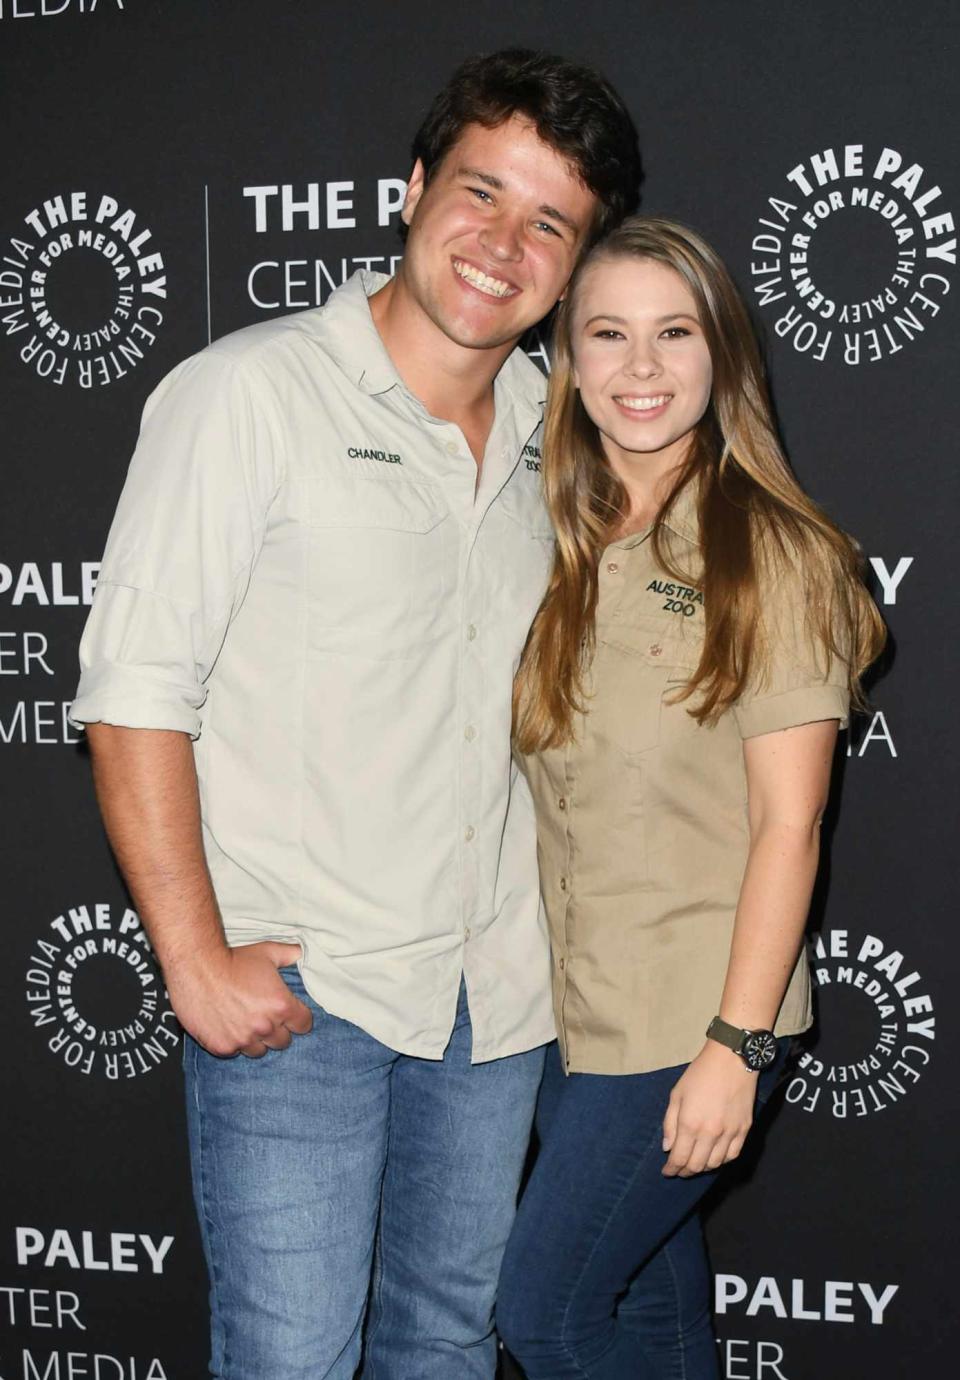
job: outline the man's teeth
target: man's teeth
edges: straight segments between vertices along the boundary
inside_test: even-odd
[[[629,397],[619,396],[616,400],[622,405],[631,410],[641,411],[652,410],[667,403],[672,396],[667,394],[654,397]]]
[[[513,290],[509,284],[491,277],[463,261],[455,260],[454,267],[458,275],[486,294],[502,298],[510,294]]]

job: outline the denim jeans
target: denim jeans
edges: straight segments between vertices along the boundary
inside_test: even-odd
[[[286,968],[282,976],[314,1013],[313,1031],[258,1059],[213,1057],[188,1039],[185,1062],[194,1190],[211,1284],[211,1374],[224,1380],[351,1380],[362,1361],[363,1380],[492,1380],[497,1360],[492,1315],[499,1267],[512,1220],[543,1064],[544,1049],[471,1066],[471,1025],[463,987],[453,1033],[442,1062],[399,1055],[350,1023],[326,1013],[307,996],[296,968]]]
[[[670,1093],[685,1066],[645,1074],[614,1076],[564,1073],[556,1046],[549,1047],[537,1118],[541,1149],[521,1204],[503,1263],[497,1312],[499,1334],[530,1380],[714,1380],[720,1374],[710,1312],[710,1277],[697,1206],[720,1170],[685,1178],[663,1178],[662,1124]],[[781,1041],[776,1063],[759,1078],[758,1103],[766,1100],[779,1078],[789,1042]]]

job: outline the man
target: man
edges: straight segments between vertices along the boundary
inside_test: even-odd
[[[358,273],[321,308],[240,331],[179,366],[153,394],[110,537],[81,655],[83,674],[72,717],[88,726],[97,790],[110,838],[156,951],[187,1039],[186,1064],[195,1193],[211,1279],[213,1374],[228,1380],[348,1380],[361,1362],[370,1380],[469,1380],[494,1374],[492,1304],[500,1257],[509,1231],[545,1045],[554,1035],[529,798],[509,763],[510,681],[553,557],[535,457],[544,381],[515,345],[555,304],[584,245],[633,206],[639,175],[635,132],[621,101],[597,75],[559,59],[516,50],[466,62],[435,102],[418,136],[402,218],[409,234],[397,277]]]

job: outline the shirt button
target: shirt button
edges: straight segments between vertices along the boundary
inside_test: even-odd
[[[567,891],[567,881],[566,877],[561,876],[559,880],[559,886],[561,891]]]
[[[471,938],[471,932],[469,928],[466,928],[464,932],[464,940],[467,941]]]
[[[472,641],[476,639],[478,632],[478,628],[473,624],[469,624],[467,630],[467,634],[468,640]]]
[[[448,454],[452,455],[457,455],[459,451],[459,447],[456,442],[452,441],[445,442],[445,448]]]
[[[473,826],[467,826],[464,832],[464,837],[467,842],[471,842],[475,836],[475,830]]]
[[[566,810],[566,800],[564,797],[560,797],[558,801],[558,806],[559,810],[564,811]]]
[[[467,725],[464,731],[464,736],[467,741],[471,742],[476,738],[477,731],[474,725]]]
[[[559,970],[563,970],[565,966],[565,961],[563,957],[560,957],[558,962]]]
[[[658,643],[650,644],[649,651],[650,655],[654,656],[658,656],[662,654],[662,645]]]
[[[618,573],[620,567],[618,563],[612,561],[607,564],[607,569],[609,573],[614,574]]]

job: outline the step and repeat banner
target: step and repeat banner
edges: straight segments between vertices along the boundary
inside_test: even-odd
[[[320,303],[358,267],[394,268],[409,140],[432,94],[465,55],[515,44],[547,48],[598,65],[624,94],[640,128],[645,159],[644,209],[689,221],[717,245],[733,269],[765,338],[781,427],[804,484],[862,544],[893,645],[839,754],[810,936],[819,1021],[774,1112],[709,1209],[717,1326],[724,1380],[887,1380],[948,1374],[955,1348],[957,1020],[955,649],[959,640],[955,564],[960,179],[956,120],[957,8],[951,3],[762,3],[758,0],[603,0],[603,4],[311,3],[276,0],[0,0],[5,175],[0,224],[0,376],[3,400],[3,498],[0,522],[0,768],[3,784],[3,1205],[0,1211],[0,1380],[195,1380],[206,1372],[205,1279],[189,1195],[177,1027],[144,933],[106,847],[93,798],[87,751],[65,716],[77,680],[76,644],[97,582],[99,556],[148,393],[177,361],[234,328]],[[549,369],[546,341],[534,334],[528,350]]]

